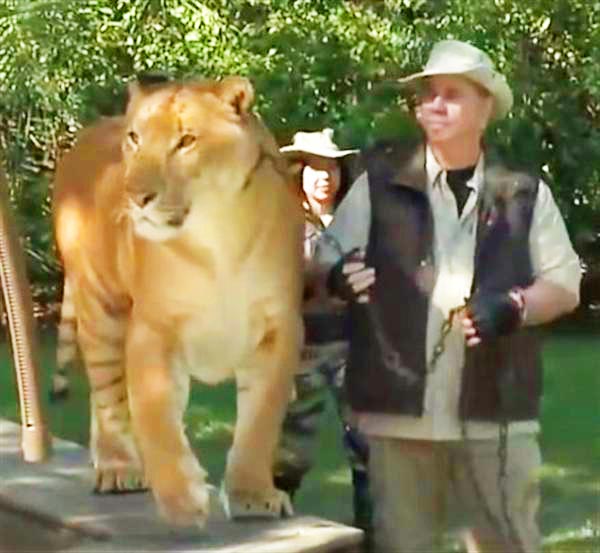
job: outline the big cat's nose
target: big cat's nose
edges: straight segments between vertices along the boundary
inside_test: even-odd
[[[158,194],[155,192],[140,192],[138,193],[131,194],[131,198],[134,203],[140,207],[144,207],[154,200]]]
[[[185,219],[189,212],[189,208],[184,210],[176,214],[171,215],[168,219],[167,223],[171,226],[175,226],[176,227],[182,225]]]

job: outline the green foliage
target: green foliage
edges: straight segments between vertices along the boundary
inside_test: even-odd
[[[595,153],[600,151],[600,67],[596,62],[600,53],[600,3],[577,0],[383,0],[379,1],[305,0],[112,0],[44,1],[0,0],[0,138],[11,183],[11,194],[23,223],[37,299],[53,297],[59,269],[54,257],[50,230],[48,193],[54,163],[61,150],[69,146],[78,128],[102,115],[110,115],[123,110],[126,84],[142,71],[162,71],[180,79],[191,76],[218,77],[229,74],[249,75],[257,89],[257,108],[282,143],[288,141],[296,130],[334,126],[341,146],[365,146],[378,138],[415,132],[407,112],[407,96],[390,81],[421,68],[434,41],[450,37],[470,41],[486,50],[509,79],[515,95],[515,106],[510,117],[490,130],[490,138],[509,154],[540,170],[552,187],[575,237],[589,235],[600,210],[600,163]]]

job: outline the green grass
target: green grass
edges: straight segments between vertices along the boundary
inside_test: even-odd
[[[541,523],[544,534],[548,539],[548,550],[553,552],[572,551],[600,551],[600,333],[597,328],[586,333],[573,329],[550,335],[544,352],[545,368],[545,389],[543,405],[541,442],[544,462],[543,473],[543,501],[541,513]]]
[[[571,329],[549,334],[545,350],[545,391],[543,404],[541,441],[544,460],[542,479],[543,496],[540,521],[545,541],[544,552],[549,553],[579,553],[600,551],[600,333],[592,330],[576,331]],[[295,502],[298,512],[308,513],[343,522],[350,522],[352,513],[350,476],[341,446],[340,429],[333,406],[329,405],[320,436],[318,462],[306,478]],[[186,416],[188,431],[201,462],[209,472],[211,482],[218,485],[222,476],[226,452],[230,442],[235,418],[234,387],[230,384],[210,388],[195,384]],[[88,423],[87,392],[84,380],[81,375],[74,377],[74,389],[69,399],[60,405],[46,405],[54,435],[87,444]],[[6,344],[0,345],[0,416],[17,421],[17,403],[12,368]],[[54,363],[53,336],[43,335],[41,358],[44,395]]]

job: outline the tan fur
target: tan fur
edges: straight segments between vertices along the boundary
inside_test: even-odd
[[[271,135],[250,111],[254,90],[246,79],[231,77],[220,82],[176,83],[133,90],[125,117],[107,119],[83,132],[74,148],[60,161],[56,175],[54,205],[55,231],[76,316],[77,341],[84,358],[92,391],[92,452],[97,474],[97,491],[133,490],[149,483],[162,513],[178,524],[203,523],[209,510],[204,473],[190,449],[181,423],[191,376],[212,384],[234,376],[238,386],[238,415],[233,445],[229,451],[224,490],[235,502],[252,498],[280,509],[271,474],[272,456],[297,363],[301,339],[302,212],[290,188],[288,174]]]

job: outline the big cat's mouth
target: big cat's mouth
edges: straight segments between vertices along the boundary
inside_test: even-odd
[[[129,215],[133,223],[135,232],[140,237],[152,241],[161,242],[175,238],[182,232],[189,213],[189,208],[170,212],[159,211],[154,209],[142,209],[129,210]]]

